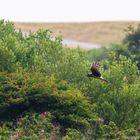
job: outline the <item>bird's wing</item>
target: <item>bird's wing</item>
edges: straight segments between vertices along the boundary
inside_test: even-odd
[[[100,77],[101,75],[100,71],[99,70],[100,65],[96,63],[93,63],[91,67],[91,71],[94,76],[96,77]]]

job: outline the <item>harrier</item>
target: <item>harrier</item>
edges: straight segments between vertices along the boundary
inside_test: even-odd
[[[91,70],[91,74],[90,72],[87,76],[89,77],[93,77],[101,80],[108,83],[110,81],[105,80],[101,75],[100,70],[99,72],[100,64],[98,63],[93,63],[90,70]]]

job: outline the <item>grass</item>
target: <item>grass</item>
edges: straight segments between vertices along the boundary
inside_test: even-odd
[[[16,29],[20,29],[24,31],[35,31],[41,28],[46,29],[50,29],[53,31],[53,35],[55,36],[59,35],[63,37],[64,38],[72,39],[80,41],[95,43],[96,43],[104,45],[120,41],[125,35],[124,29],[128,29],[126,28],[131,25],[135,27],[140,23],[140,22],[137,21],[133,22],[121,22],[117,21],[119,22],[102,22],[76,23],[28,23],[16,22],[15,25]]]

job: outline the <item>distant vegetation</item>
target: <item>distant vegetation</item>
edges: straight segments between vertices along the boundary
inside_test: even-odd
[[[113,44],[108,47],[86,51],[79,48],[73,49],[67,48],[63,48],[62,43],[62,38],[59,37],[53,38],[49,30],[39,30],[35,33],[31,33],[27,36],[20,31],[15,30],[13,23],[2,20],[0,22],[0,140],[50,140],[94,140],[92,139],[108,140],[115,139],[126,140],[135,138],[136,139],[140,139],[140,70],[140,51],[139,47],[140,43],[140,30],[139,26],[136,30],[132,28],[127,31],[127,34],[123,42],[117,44]],[[110,85],[94,79],[91,79],[86,76],[89,71],[92,61],[99,61],[102,65],[101,71],[106,79],[110,81]]]

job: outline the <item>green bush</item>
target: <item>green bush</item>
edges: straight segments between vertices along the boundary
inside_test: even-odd
[[[140,137],[138,132],[135,129],[139,128],[140,120],[139,104],[140,100],[139,91],[140,87],[139,86],[140,80],[139,75],[139,71],[136,65],[139,64],[139,30],[134,30],[126,36],[126,42],[118,44],[112,44],[108,47],[86,51],[79,48],[75,49],[63,48],[61,37],[52,38],[50,30],[39,30],[36,32],[25,35],[20,31],[16,31],[12,23],[1,20],[0,23],[0,134],[1,132],[0,139],[57,139],[62,139],[66,140],[70,139],[90,139],[136,139]],[[110,82],[108,84],[94,78],[89,78],[86,76],[90,69],[90,63],[93,61],[100,61],[102,65],[101,70],[102,76]],[[42,115],[42,112],[48,112],[47,116]]]
[[[127,45],[127,49],[130,51],[131,55],[134,55],[134,61],[137,61],[138,62],[137,65],[140,69],[140,25],[135,29],[131,26],[129,26],[126,33],[127,33],[124,39],[124,43],[128,44]]]
[[[100,61],[107,58],[109,50],[107,47],[100,47],[102,48],[94,49],[87,51],[86,55],[87,53],[87,56],[86,56],[89,61],[92,62],[93,60],[96,61]]]
[[[69,88],[65,82],[56,83],[54,77],[48,77],[39,73],[27,73],[21,72],[23,73],[0,73],[0,116],[4,118],[10,118],[18,116],[24,112],[27,111],[33,111],[38,112],[46,110],[51,112],[56,118],[56,120],[61,122],[64,126],[69,127],[79,127],[88,125],[89,123],[95,119],[95,116],[93,112],[92,114],[92,106],[87,99],[79,90],[75,89]]]
[[[139,134],[136,130],[132,129],[120,130],[119,129],[114,122],[109,122],[109,124],[107,125],[103,124],[99,125],[96,129],[96,133],[94,137],[93,138],[97,137],[95,138],[98,139],[103,139],[107,140],[110,139],[112,140],[119,139],[125,140],[130,139],[138,139],[140,135]]]
[[[106,78],[111,82],[110,85],[106,86],[106,91],[104,88],[104,92],[98,97],[97,105],[98,111],[101,117],[104,118],[105,122],[109,122],[112,121],[116,123],[118,125],[117,126],[125,128],[138,127],[137,125],[138,125],[140,120],[139,117],[139,103],[140,99],[139,92],[139,88],[138,84],[139,80],[139,73],[138,69],[135,65],[131,60],[121,56],[119,59],[112,61],[110,67],[107,72],[108,77]],[[109,62],[110,61],[106,62],[109,63]],[[134,121],[137,120],[136,122]]]
[[[81,140],[83,138],[82,133],[81,134],[78,130],[74,129],[67,129],[66,137],[65,135],[62,139],[63,140]]]
[[[14,54],[10,49],[9,51],[7,47],[6,49],[3,45],[2,47],[2,44],[0,44],[0,71],[3,72],[1,71],[6,71],[11,72],[16,70],[16,59]]]
[[[15,135],[12,136],[14,136],[18,139],[46,139],[50,138],[54,136],[57,136],[57,138],[60,134],[60,128],[57,126],[53,125],[52,121],[52,117],[50,113],[48,112],[44,112],[40,114],[33,113],[35,114],[27,114],[23,117],[18,118],[17,122],[16,123],[16,129],[14,131]]]

